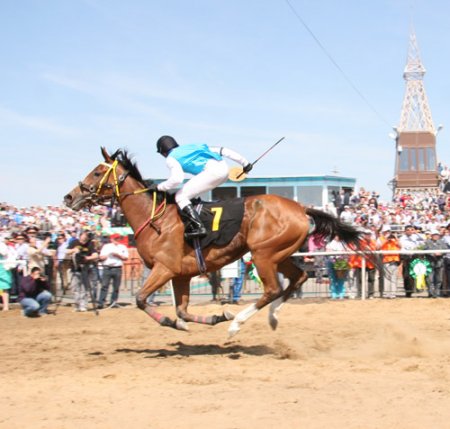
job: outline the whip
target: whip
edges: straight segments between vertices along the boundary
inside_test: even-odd
[[[230,180],[236,181],[240,181],[245,179],[244,172],[241,167],[236,167],[232,169],[231,168],[229,176]],[[269,148],[252,163],[250,164],[252,167],[262,158],[276,146],[283,140],[286,138],[282,137],[275,143]]]

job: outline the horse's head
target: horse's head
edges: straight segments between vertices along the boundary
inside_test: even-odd
[[[71,191],[64,197],[64,203],[70,208],[74,210],[79,210],[86,207],[88,208],[95,205],[104,204],[119,196],[119,187],[126,177],[126,172],[119,162],[115,159],[115,155],[111,156],[107,153],[106,149],[102,147],[101,151],[105,161],[97,166]]]

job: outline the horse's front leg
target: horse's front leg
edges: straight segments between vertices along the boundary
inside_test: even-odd
[[[173,275],[170,271],[161,266],[155,265],[152,270],[149,276],[146,280],[142,288],[138,292],[136,296],[136,305],[162,326],[169,327],[180,330],[188,330],[187,324],[181,319],[172,320],[172,319],[156,311],[155,307],[150,306],[147,302],[147,297],[159,289],[171,279]]]
[[[234,315],[228,311],[224,311],[222,315],[202,316],[194,315],[189,313],[188,309],[190,293],[190,278],[177,278],[173,280],[176,308],[176,313],[178,317],[187,322],[192,322],[211,325],[234,319]]]

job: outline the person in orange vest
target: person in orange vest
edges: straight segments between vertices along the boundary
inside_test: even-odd
[[[400,260],[400,254],[387,254],[382,256],[382,260],[384,271],[384,281],[382,291],[380,287],[380,295],[385,298],[396,298],[397,290],[397,280],[399,272]],[[380,250],[393,251],[401,249],[401,245],[396,236],[392,231],[389,225],[384,225],[382,229],[381,234],[378,240],[378,249]]]
[[[355,254],[351,255],[349,263],[351,267],[354,271],[354,277],[356,282],[357,288],[358,297],[361,297],[362,281],[362,256]],[[368,298],[373,300],[374,296],[375,271],[375,266],[369,258],[365,258],[366,260],[366,269],[368,284]],[[372,236],[372,232],[366,228],[363,232],[363,236],[361,240],[361,250],[369,250],[373,251],[376,250],[376,243]]]

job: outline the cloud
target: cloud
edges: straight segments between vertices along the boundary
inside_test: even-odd
[[[79,135],[79,131],[76,129],[62,125],[53,119],[45,117],[32,115],[25,115],[2,106],[0,106],[0,123],[4,123],[5,126],[15,125],[52,134],[56,136],[65,137],[73,137]]]

